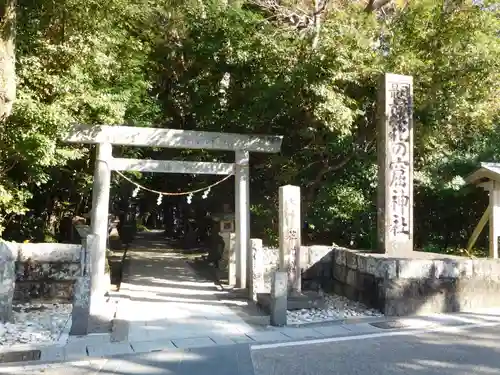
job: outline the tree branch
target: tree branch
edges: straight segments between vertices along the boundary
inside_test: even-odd
[[[315,0],[315,7],[313,11],[309,12],[303,10],[299,8],[291,9],[280,4],[279,0],[250,0],[248,2],[269,15],[269,18],[273,18],[300,30],[307,29],[316,25],[315,20],[321,14],[325,11],[330,0]]]
[[[308,187],[308,191],[305,199],[306,207],[311,207],[310,202],[312,202],[317,190],[320,186],[325,175],[329,173],[337,171],[341,169],[351,161],[357,154],[357,150],[353,150],[350,154],[337,163],[333,165],[329,165],[327,158],[323,162],[323,166],[317,174],[314,180]]]
[[[323,2],[320,1],[322,0],[314,0],[315,6],[315,10],[313,14],[314,34],[312,45],[313,50],[317,49],[319,42],[320,33],[321,29],[321,12],[325,9],[327,2],[327,0],[323,0]]]
[[[13,167],[17,164],[17,160],[13,160],[10,166],[6,167],[2,169],[0,169],[0,175],[4,175],[9,172],[9,171],[13,169]]]
[[[369,0],[369,1],[365,9],[366,12],[371,13],[380,9],[391,2],[391,0]]]

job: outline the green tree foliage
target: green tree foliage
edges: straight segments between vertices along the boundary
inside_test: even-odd
[[[68,1],[52,2],[21,0],[18,4],[17,61],[18,91],[16,105],[12,114],[7,121],[0,124],[2,138],[0,181],[0,228],[31,208],[31,216],[44,216],[48,221],[57,202],[78,202],[82,194],[88,195],[89,189],[89,171],[88,150],[83,146],[68,147],[57,140],[67,124],[76,122],[89,123],[120,123],[128,121],[142,122],[155,112],[154,100],[148,96],[148,82],[143,73],[143,69],[148,53],[143,42],[118,24],[126,21],[131,22],[140,21],[132,18],[138,8],[129,8],[127,2]]]
[[[468,173],[479,160],[497,160],[498,150],[497,124],[500,112],[500,25],[498,9],[470,1],[380,1],[364,2],[335,0],[307,2],[262,0],[234,1],[114,0],[107,2],[66,0],[56,3],[21,0],[18,6],[18,98],[11,118],[1,126],[4,143],[0,165],[8,170],[1,175],[0,224],[10,221],[10,234],[28,221],[18,214],[28,211],[46,221],[52,215],[79,214],[88,210],[91,164],[89,150],[81,146],[70,147],[57,142],[58,136],[69,122],[146,124],[185,129],[285,135],[281,155],[252,155],[251,170],[252,229],[256,237],[276,233],[277,187],[289,183],[302,186],[304,214],[309,241],[327,243],[333,241],[357,247],[374,247],[376,207],[375,103],[378,77],[385,71],[415,76],[415,221],[418,247],[444,250],[463,246],[485,207],[484,193],[462,185],[459,177]],[[216,155],[198,151],[132,150],[122,148],[120,153],[144,157],[231,161],[231,155]],[[202,181],[188,176],[167,180],[162,176],[141,176],[144,183],[161,190],[185,189]],[[130,195],[130,189],[117,179],[114,197]],[[144,195],[141,199],[146,211],[155,205],[156,196]],[[233,193],[229,191],[216,204],[220,205]]]

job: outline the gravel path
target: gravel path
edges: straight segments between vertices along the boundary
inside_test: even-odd
[[[36,303],[34,304],[27,303],[23,304],[16,304],[13,306],[14,314],[13,321],[6,323],[0,323],[0,346],[8,346],[18,344],[41,343],[50,343],[58,340],[66,325],[71,316],[72,308],[72,304],[64,304]]]
[[[287,311],[287,320],[288,324],[300,324],[322,322],[343,319],[353,317],[382,317],[384,316],[380,311],[373,309],[367,307],[361,303],[349,300],[343,296],[333,295],[325,295],[325,309],[307,309],[291,311]]]

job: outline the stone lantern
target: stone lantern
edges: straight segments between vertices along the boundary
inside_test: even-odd
[[[212,218],[215,223],[215,227],[219,230],[218,234],[222,239],[224,243],[224,247],[222,252],[222,256],[219,267],[222,272],[227,275],[228,285],[235,285],[236,281],[236,269],[235,246],[236,239],[235,226],[235,214],[227,211],[229,211],[228,207],[224,207],[225,212],[217,214],[213,214]]]

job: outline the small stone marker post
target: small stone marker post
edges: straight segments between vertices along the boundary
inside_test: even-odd
[[[74,287],[74,299],[73,303],[71,335],[85,335],[89,333],[89,325],[92,313],[92,304],[95,300],[96,296],[92,294],[92,255],[94,251],[96,251],[99,245],[99,239],[97,235],[89,234],[82,238],[82,247],[83,253],[82,257],[83,265],[80,276],[77,280]]]
[[[262,239],[250,239],[251,246],[250,269],[251,278],[249,281],[249,299],[257,302],[257,293],[262,291],[264,283],[264,274],[263,243]]]
[[[298,186],[287,185],[279,188],[279,223],[280,227],[279,238],[279,270],[287,272],[289,276],[288,287],[292,295],[297,295],[301,293],[301,272],[300,263],[301,231],[300,189]]]
[[[234,286],[236,283],[236,257],[235,246],[236,234],[232,232],[222,232],[221,235],[224,241],[224,247],[222,259],[220,264],[220,268],[228,273],[228,285]]]
[[[315,308],[324,308],[324,299],[321,293],[309,291],[302,292],[302,285],[301,268],[302,264],[301,255],[301,221],[300,198],[300,187],[289,185],[279,187],[279,256],[277,272],[273,276],[271,287],[271,293],[258,293],[261,287],[265,289],[266,260],[262,259],[266,257],[260,244],[254,243],[252,265],[254,290],[256,290],[257,303],[272,315],[282,313],[286,317],[286,310],[295,310]],[[286,286],[286,298],[283,298],[279,289]],[[286,284],[279,280],[286,275]],[[276,322],[281,323],[276,317]]]
[[[283,271],[277,271],[272,274],[271,294],[270,322],[272,326],[285,326],[287,323],[287,305],[288,287],[287,283],[288,279],[288,273]]]
[[[0,318],[0,322],[9,322],[12,318],[12,308],[15,285],[16,274],[15,269],[15,263],[17,259],[19,250],[18,244],[0,240]]]
[[[413,77],[391,74],[385,74],[382,78],[379,90],[378,105],[378,140],[377,144],[378,154],[378,223],[377,227],[378,235],[378,252],[394,255],[413,251]]]

